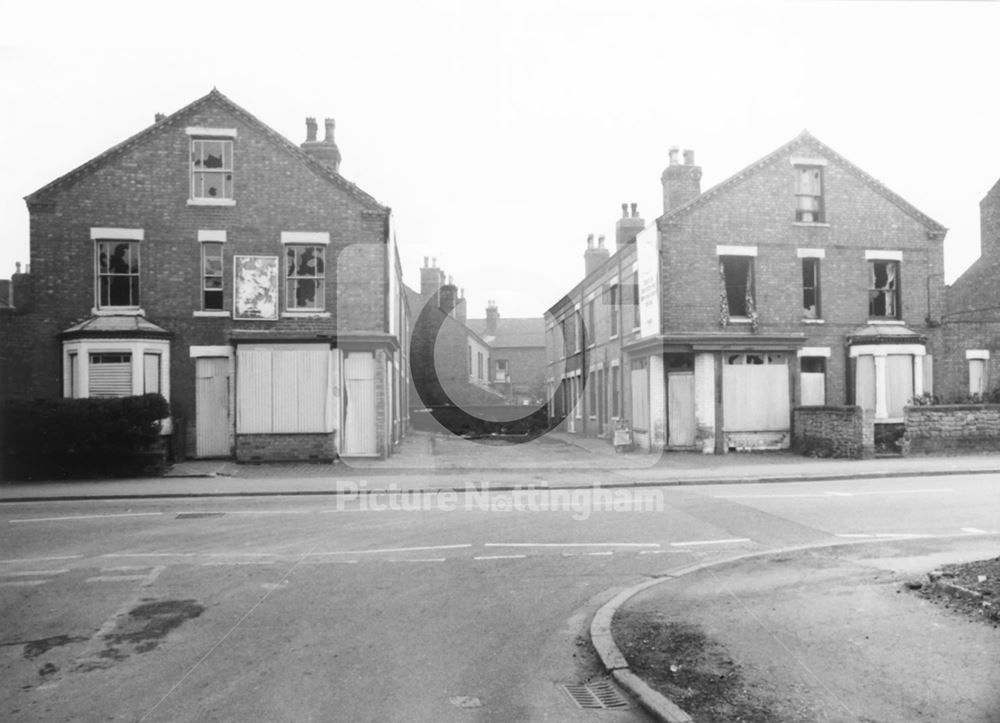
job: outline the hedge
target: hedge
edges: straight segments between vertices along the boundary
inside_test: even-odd
[[[137,474],[151,464],[162,466],[163,453],[155,449],[159,444],[160,420],[171,415],[167,401],[159,393],[132,397],[41,400],[8,400],[0,403],[0,436],[4,461],[4,477],[10,479],[77,476]]]

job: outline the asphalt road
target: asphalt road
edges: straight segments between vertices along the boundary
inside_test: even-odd
[[[1000,537],[1000,486],[988,475],[828,482],[627,489],[595,493],[585,490],[479,495],[442,494],[339,498],[263,498],[25,503],[0,504],[0,716],[6,720],[237,721],[507,721],[644,720],[641,711],[581,711],[558,685],[588,682],[600,673],[583,639],[592,612],[618,590],[651,575],[745,552],[850,541],[923,537]]]

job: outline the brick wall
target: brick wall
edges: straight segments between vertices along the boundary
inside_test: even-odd
[[[236,439],[236,460],[243,463],[266,461],[270,462],[299,461],[332,462],[336,458],[335,433],[327,434],[237,434]]]
[[[1000,451],[1000,405],[943,405],[937,406],[907,407],[904,412],[905,421],[904,454],[915,455]]]
[[[793,409],[793,448],[797,453],[809,456],[859,458],[871,458],[874,454],[874,427],[870,414],[865,414],[860,406],[824,406],[820,407],[800,407]]]

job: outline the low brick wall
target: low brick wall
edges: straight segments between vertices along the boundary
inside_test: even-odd
[[[874,426],[870,413],[866,414],[859,406],[823,406],[819,407],[798,407],[793,409],[793,424],[792,447],[799,454],[822,457],[871,458],[874,454]]]
[[[923,455],[974,452],[1000,452],[1000,405],[937,405],[907,407],[904,412],[906,432],[904,438],[903,450],[905,455]]]
[[[313,462],[331,462],[336,458],[335,433],[303,434],[238,434],[236,438],[236,461],[241,462],[286,462],[290,461]]]

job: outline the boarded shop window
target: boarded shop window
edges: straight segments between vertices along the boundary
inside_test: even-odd
[[[89,359],[89,387],[88,392],[90,397],[120,397],[132,395],[132,358],[131,353],[92,353]]]

